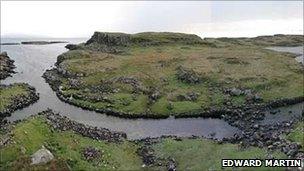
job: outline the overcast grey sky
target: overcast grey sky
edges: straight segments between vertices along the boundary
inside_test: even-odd
[[[157,1],[153,2],[143,1],[126,1],[122,2],[116,1],[112,2],[100,1],[77,1],[73,2],[69,1],[51,1],[47,2],[29,1],[1,1],[1,36],[5,37],[24,36],[24,35],[33,36],[66,37],[89,37],[95,31],[120,32],[134,33],[148,31],[167,31],[193,33],[203,37],[220,37],[224,36],[229,37],[266,35],[273,34],[303,34],[303,1],[269,1],[265,2],[261,1],[256,2],[252,1],[194,1],[190,2],[172,1]]]

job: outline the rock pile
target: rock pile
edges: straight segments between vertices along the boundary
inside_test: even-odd
[[[196,101],[199,96],[199,93],[193,92],[189,92],[184,95],[182,94],[177,96],[177,100],[180,101]]]
[[[262,101],[262,97],[258,95],[259,94],[253,92],[252,90],[248,89],[231,88],[229,89],[225,89],[224,91],[225,93],[230,95],[233,96],[239,96],[243,95],[245,96],[247,101],[259,102]]]
[[[187,69],[181,66],[178,66],[176,70],[176,74],[177,78],[183,82],[191,84],[196,84],[201,82],[202,80],[201,76],[193,70],[191,69]]]
[[[2,52],[1,54],[0,52],[0,80],[3,79],[4,79],[9,76],[11,76],[12,73],[16,73],[13,71],[15,67],[13,63],[14,63],[14,60],[11,60],[7,54],[6,52]]]
[[[239,134],[235,134],[234,137],[230,138],[224,138],[223,141],[226,141],[232,143],[240,143],[241,147],[256,146],[261,148],[265,147],[269,150],[276,150],[274,149],[280,150],[285,153],[288,157],[293,158],[302,153],[304,153],[300,151],[301,147],[301,144],[291,142],[287,140],[280,135],[284,134],[288,134],[292,128],[292,127],[295,122],[296,121],[285,121],[283,122],[279,122],[275,124],[270,124],[272,125],[267,124],[263,125],[255,124],[245,129],[240,133]]]
[[[124,140],[127,136],[125,133],[121,132],[117,132],[111,131],[105,128],[99,128],[85,125],[71,120],[64,116],[62,116],[58,114],[54,114],[51,110],[47,110],[39,114],[45,116],[49,124],[55,129],[62,130],[62,131],[71,130],[80,134],[83,136],[92,138],[98,140],[104,140],[110,142],[120,142]]]
[[[87,147],[83,149],[82,152],[82,156],[83,156],[85,160],[89,161],[93,161],[94,160],[102,157],[102,153],[101,150],[98,149],[93,147]]]

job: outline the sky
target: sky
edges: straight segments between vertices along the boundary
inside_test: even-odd
[[[159,31],[180,32],[196,34],[202,37],[251,37],[261,35],[284,34],[303,34],[303,1],[197,1],[188,2],[182,1],[125,1],[121,2],[117,1],[47,1],[1,1],[1,37],[56,37],[60,38],[77,37],[90,37],[94,31],[117,32],[133,33],[151,31]]]

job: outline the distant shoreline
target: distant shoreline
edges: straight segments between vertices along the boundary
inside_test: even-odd
[[[1,45],[21,45],[19,44],[26,45],[44,45],[51,44],[66,43],[70,43],[67,41],[23,41],[20,43],[16,42],[8,43],[1,43]]]

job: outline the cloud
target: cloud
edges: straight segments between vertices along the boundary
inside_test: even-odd
[[[131,33],[147,31],[166,31],[185,32],[198,34],[202,36],[210,36],[214,37],[223,36],[250,36],[264,34],[270,34],[283,33],[296,34],[303,33],[303,1],[291,2],[250,2],[196,1],[189,2],[183,1],[131,1],[114,1],[110,2],[106,1],[46,1],[42,2],[34,1],[1,1],[1,36],[18,35],[61,37],[89,37],[94,31],[125,32]]]

